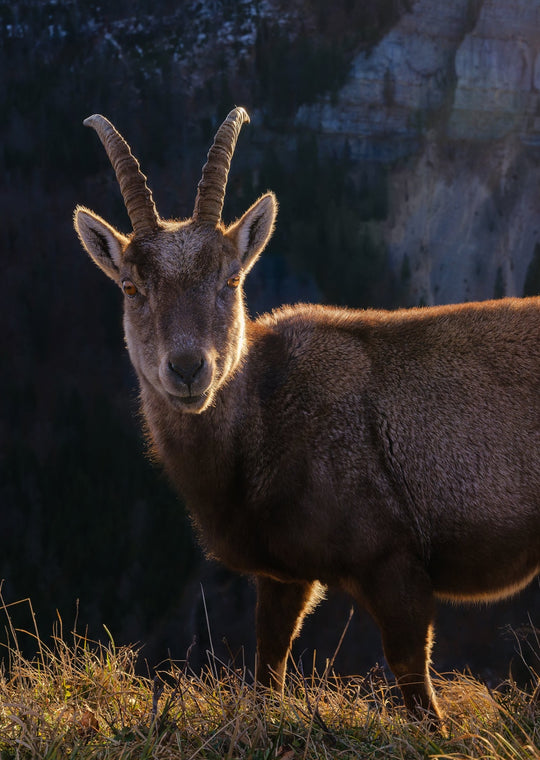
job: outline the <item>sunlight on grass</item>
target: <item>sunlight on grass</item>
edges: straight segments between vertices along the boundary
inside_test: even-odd
[[[249,758],[253,760],[319,760],[329,758],[417,759],[430,757],[444,759],[539,760],[540,715],[538,675],[531,673],[531,689],[523,690],[510,680],[493,692],[470,676],[454,673],[435,680],[441,703],[448,717],[444,733],[431,730],[425,723],[411,722],[401,707],[397,689],[387,682],[383,669],[376,667],[363,677],[340,678],[329,672],[304,674],[301,662],[293,666],[286,693],[282,700],[273,691],[254,686],[248,671],[219,662],[210,652],[208,667],[200,674],[190,670],[188,654],[185,663],[169,662],[151,678],[136,673],[137,652],[128,647],[117,648],[110,634],[107,645],[91,642],[77,632],[64,636],[60,620],[48,644],[39,638],[37,631],[23,632],[13,629],[7,607],[3,605],[10,645],[5,651],[0,676],[0,760],[20,758],[60,759],[65,758],[141,759],[196,758]],[[36,655],[30,661],[21,654],[18,642],[22,636],[31,636],[36,642]]]

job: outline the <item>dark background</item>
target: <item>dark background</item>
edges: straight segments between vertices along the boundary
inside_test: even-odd
[[[94,639],[104,638],[106,625],[118,644],[138,643],[150,667],[169,655],[181,659],[195,636],[192,665],[201,665],[210,642],[202,589],[215,649],[222,658],[253,663],[253,587],[201,557],[181,504],[159,471],[146,458],[139,428],[136,381],[123,346],[120,294],[87,259],[71,227],[74,205],[86,204],[124,231],[130,229],[112,170],[94,133],[81,127],[83,118],[96,111],[108,115],[131,144],[147,175],[162,216],[190,216],[200,171],[217,126],[234,105],[243,103],[254,118],[241,135],[230,178],[224,218],[232,221],[266,188],[274,189],[280,202],[277,232],[247,284],[248,304],[253,315],[288,301],[313,300],[359,307],[408,305],[407,273],[393,271],[384,246],[367,225],[388,215],[388,165],[379,160],[351,163],[347,150],[321,152],[317,133],[296,126],[295,115],[301,105],[338,91],[346,80],[354,53],[374,45],[409,7],[407,2],[293,2],[303,20],[284,28],[266,17],[256,21],[256,40],[245,49],[233,31],[244,6],[229,2],[115,2],[113,12],[92,1],[42,2],[0,2],[0,222],[2,328],[0,390],[0,573],[3,600],[16,627],[32,628],[29,597],[44,639],[60,615],[66,631],[75,625]],[[469,666],[493,684],[506,675],[510,664],[522,680],[528,675],[516,653],[516,639],[539,618],[538,583],[517,599],[488,608],[441,608],[434,662],[438,669]],[[310,665],[316,648],[319,669],[332,654],[348,618],[351,600],[334,592],[307,623],[297,650]],[[382,658],[377,632],[363,611],[356,610],[335,667],[342,673],[363,672]],[[232,37],[199,53],[201,27],[209,38],[225,22],[233,24]],[[540,258],[530,266],[527,290],[540,293]],[[351,234],[352,220],[366,222],[360,234]],[[529,663],[537,667],[538,659],[528,650]]]

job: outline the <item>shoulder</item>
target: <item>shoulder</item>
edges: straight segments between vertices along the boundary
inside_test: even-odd
[[[250,325],[249,334],[250,347],[249,354],[250,369],[263,381],[262,391],[274,390],[285,385],[307,386],[344,373],[352,376],[366,370],[369,363],[367,355],[368,333],[372,327],[362,319],[362,312],[319,305],[298,304],[293,306],[286,306],[264,315]]]

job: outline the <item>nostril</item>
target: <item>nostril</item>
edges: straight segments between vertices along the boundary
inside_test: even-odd
[[[194,356],[189,354],[172,357],[168,362],[169,370],[185,384],[189,386],[193,383],[205,364],[204,358],[200,356]]]

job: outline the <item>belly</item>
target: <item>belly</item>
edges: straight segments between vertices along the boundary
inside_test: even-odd
[[[540,572],[540,547],[528,546],[512,546],[510,541],[506,546],[500,545],[495,546],[475,542],[465,546],[461,545],[453,549],[446,547],[433,552],[429,568],[435,594],[438,598],[459,601],[490,601],[510,596],[518,592],[534,579]]]

